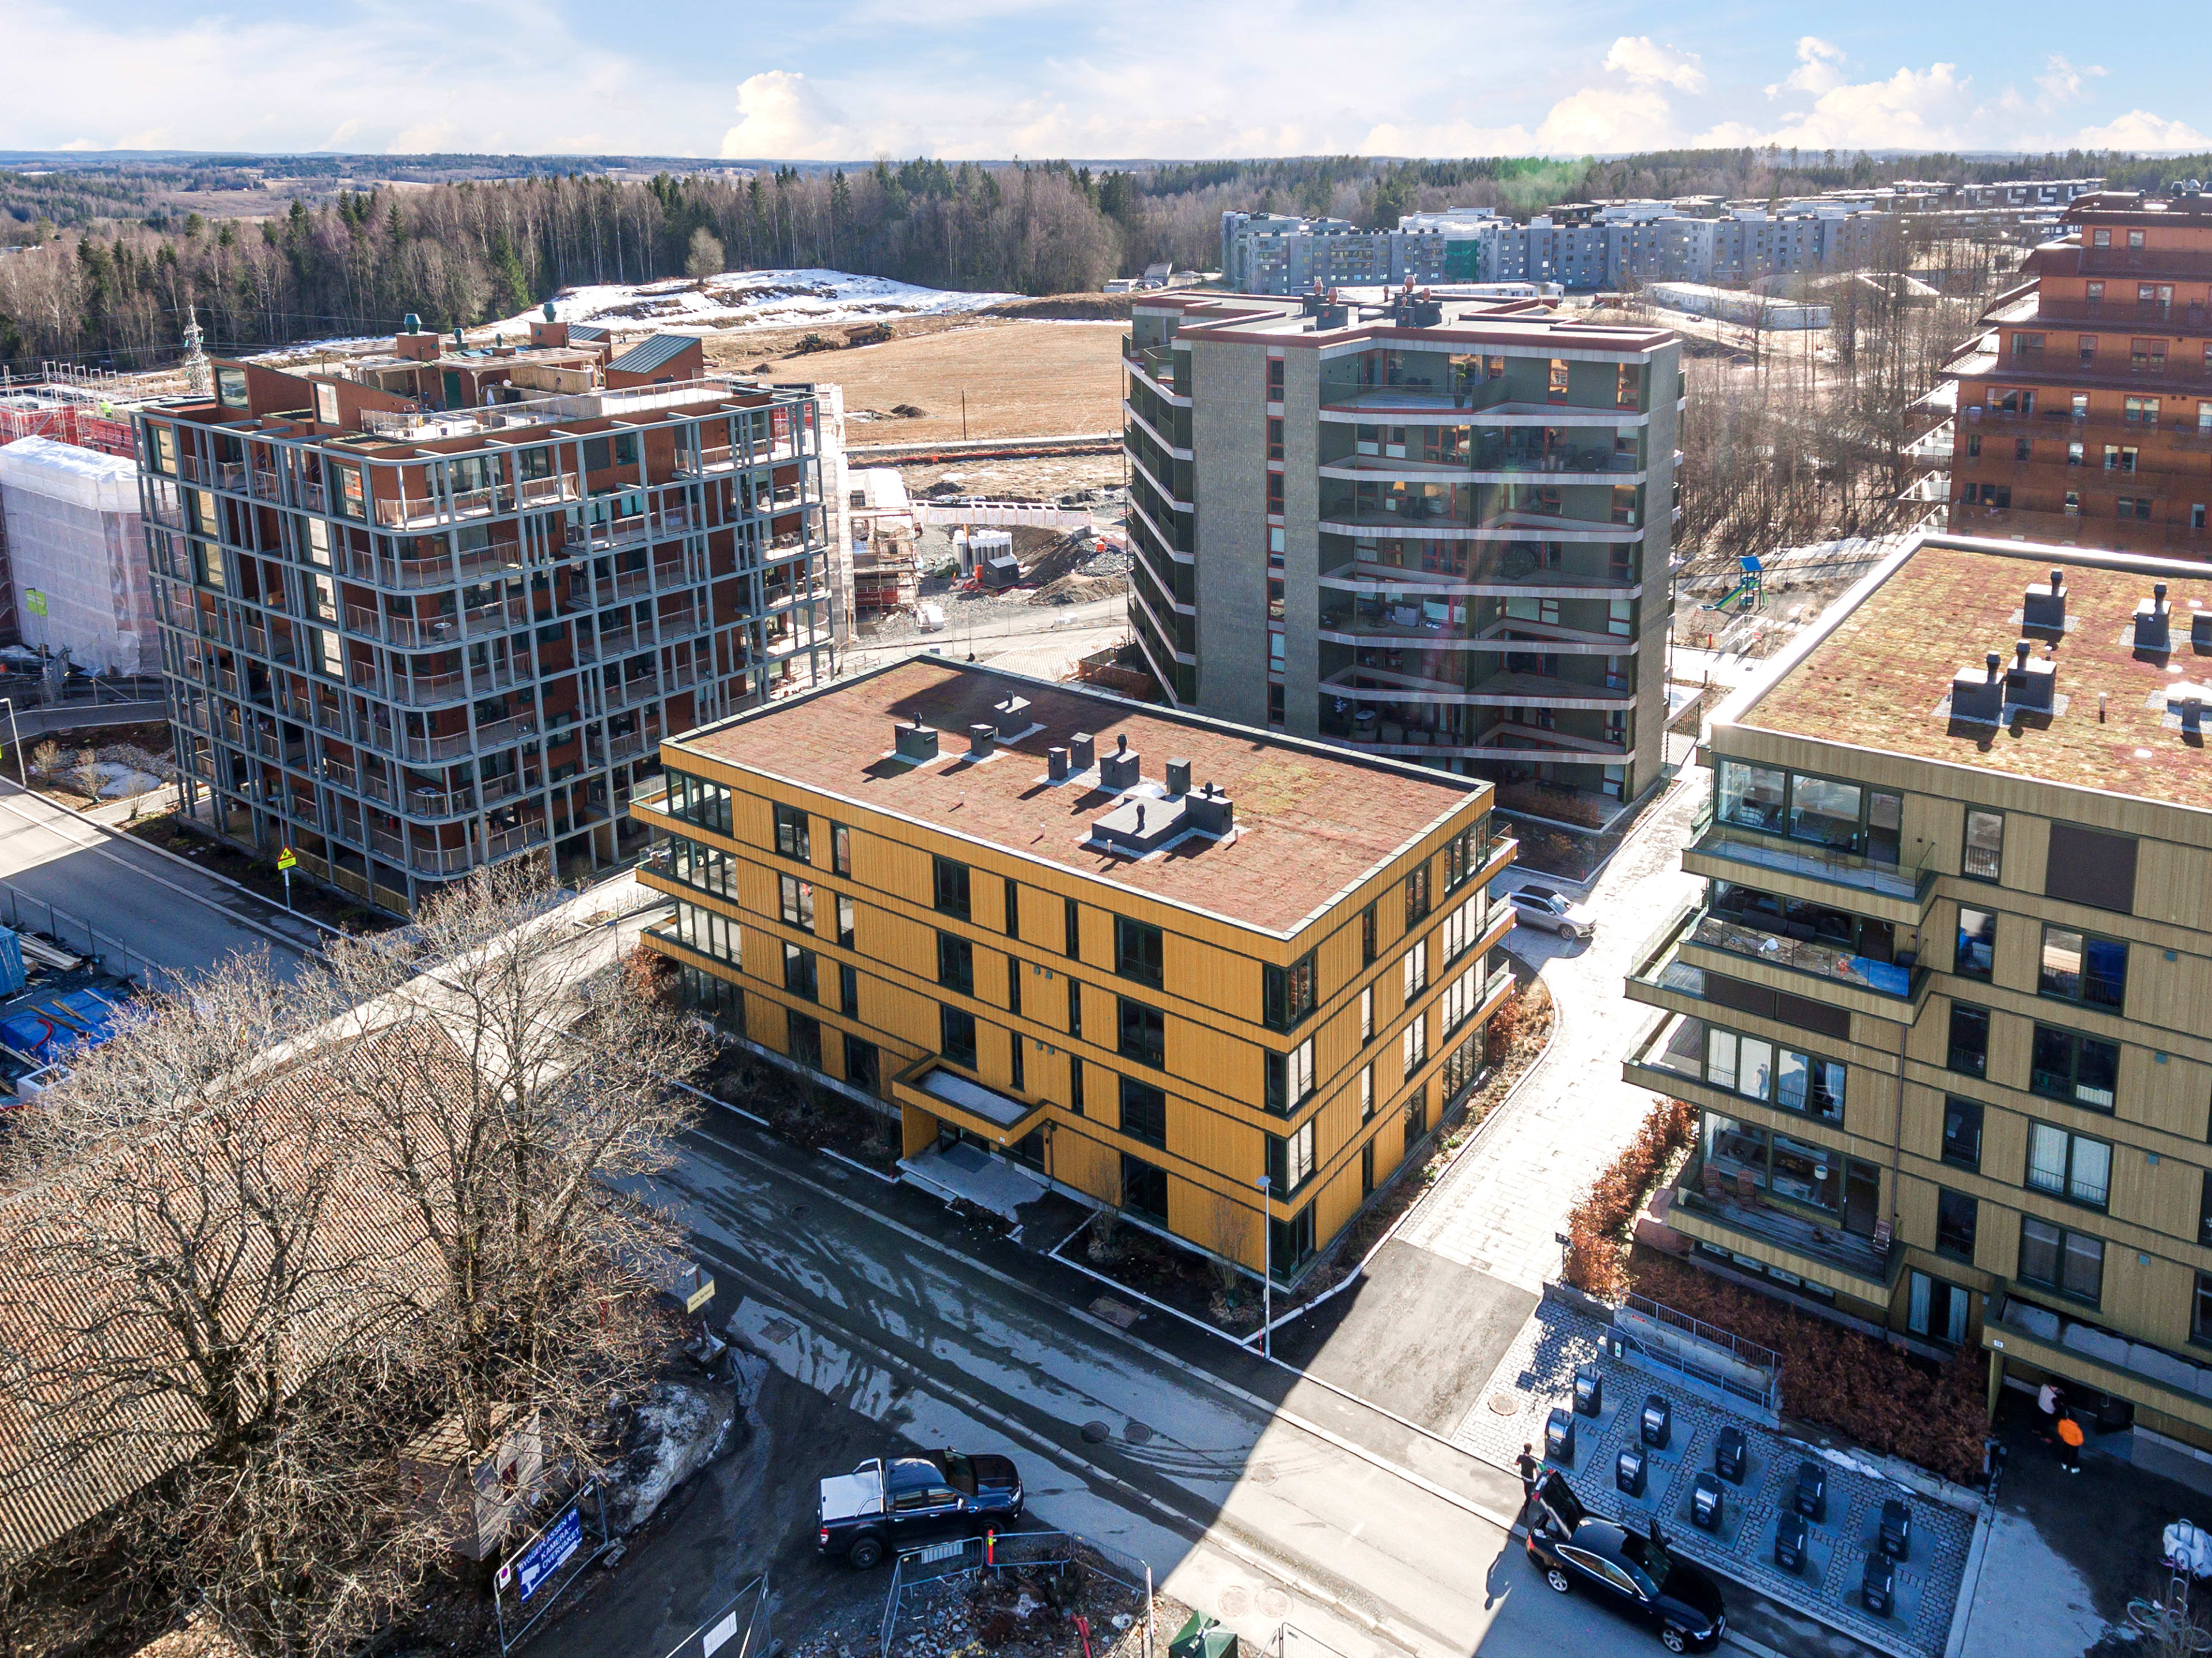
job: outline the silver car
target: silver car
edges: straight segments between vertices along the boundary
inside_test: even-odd
[[[1593,913],[1556,890],[1541,885],[1528,885],[1508,894],[1508,901],[1515,910],[1517,925],[1551,931],[1567,941],[1587,940],[1594,935],[1596,921]]]

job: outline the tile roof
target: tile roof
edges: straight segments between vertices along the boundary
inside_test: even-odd
[[[2212,710],[2212,653],[2191,648],[2191,616],[2212,611],[2212,568],[2108,555],[2087,562],[2074,548],[1930,539],[1911,552],[1737,718],[1739,726],[1940,762],[2039,781],[2212,810],[2212,764],[2202,738],[2185,738],[2168,712],[2168,692],[2184,683],[2204,688]],[[2047,581],[2051,568],[2065,571],[2068,631],[2039,636],[2033,654],[2056,663],[2056,693],[2063,710],[2052,716],[2024,715],[2002,728],[1949,721],[1937,714],[1954,673],[1996,650],[2012,661],[2027,586]],[[2154,580],[2167,582],[2172,649],[2164,656],[2136,653],[2131,640],[2136,604],[2150,599]]]
[[[1162,709],[1082,689],[924,656],[672,739],[672,746],[981,841],[1137,892],[1278,934],[1288,934],[1488,786],[1476,780]],[[1170,758],[1189,760],[1194,788],[1212,781],[1233,799],[1237,836],[1226,843],[1194,839],[1135,862],[1085,847],[1091,825],[1115,804],[1116,792],[1047,783],[1047,750],[1088,731],[1104,757],[1125,735],[1147,781],[1158,785]],[[994,705],[1011,694],[1029,699],[1031,731],[980,765],[966,762],[968,726],[992,720]],[[919,718],[944,733],[939,759],[916,766],[887,760],[895,726]]]

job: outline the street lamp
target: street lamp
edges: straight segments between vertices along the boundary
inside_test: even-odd
[[[1272,1245],[1271,1217],[1267,1206],[1271,1181],[1269,1176],[1263,1175],[1258,1178],[1257,1184],[1261,1198],[1263,1259],[1262,1286],[1263,1290],[1262,1348],[1263,1357],[1272,1358]]]

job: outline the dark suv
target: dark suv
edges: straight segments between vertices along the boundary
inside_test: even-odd
[[[1638,1533],[1613,1522],[1590,1516],[1557,1470],[1547,1470],[1540,1482],[1531,1507],[1527,1552],[1551,1588],[1562,1594],[1577,1588],[1656,1625],[1662,1643],[1672,1653],[1703,1651],[1717,1645],[1726,1626],[1720,1588],[1705,1571],[1668,1552],[1655,1520],[1649,1533]]]
[[[868,1460],[847,1474],[821,1479],[817,1547],[825,1558],[844,1557],[856,1568],[869,1570],[889,1553],[1014,1527],[1024,1506],[1022,1482],[1013,1461],[1000,1455],[965,1455],[948,1448],[922,1456]]]

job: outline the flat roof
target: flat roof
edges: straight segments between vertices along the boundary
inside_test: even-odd
[[[1101,692],[922,655],[671,739],[672,746],[1252,928],[1288,936],[1438,824],[1487,785],[1466,778],[1146,705]],[[1084,844],[1124,791],[1047,780],[1047,751],[1081,732],[1093,734],[1102,759],[1126,736],[1148,785],[1161,785],[1169,759],[1188,759],[1194,790],[1212,782],[1234,802],[1236,835],[1222,841],[1192,835],[1138,860]],[[1027,734],[1001,744],[989,761],[969,762],[966,733],[1011,694],[1028,700]],[[939,758],[916,765],[892,758],[894,727],[918,718],[941,732]]]
[[[1802,656],[1734,717],[1740,726],[1920,758],[2031,780],[2212,810],[2212,768],[2201,737],[2185,738],[2167,705],[2180,686],[2197,686],[2212,707],[2212,654],[2191,648],[2191,617],[2212,611],[2212,566],[2038,544],[1931,537],[1905,550],[1840,603]],[[1997,650],[2010,666],[2018,639],[2034,638],[2033,658],[2055,662],[2055,715],[2023,714],[1999,727],[1949,720],[1937,711],[1949,695],[1953,675]],[[2064,571],[2067,629],[2063,635],[2022,629],[2024,589],[2047,582],[2052,568]],[[2133,646],[2133,617],[2157,580],[2167,583],[2170,653],[2138,653]]]

